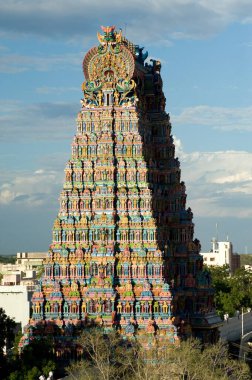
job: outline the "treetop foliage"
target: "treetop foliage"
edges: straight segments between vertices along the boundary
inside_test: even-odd
[[[6,264],[11,263],[9,264],[14,264],[16,261],[16,256],[12,255],[0,255],[0,263]]]
[[[210,272],[212,280],[212,285],[215,290],[215,302],[217,311],[222,318],[225,313],[227,313],[231,316],[234,315],[236,310],[252,308],[252,273],[244,269],[244,267],[237,269],[234,275],[232,276],[229,275],[229,269],[227,265],[220,267],[207,267],[207,270]]]
[[[246,380],[251,379],[248,366],[242,362],[230,359],[227,346],[222,342],[204,347],[198,340],[190,339],[179,344],[181,345],[154,346],[146,350],[136,341],[131,341],[123,340],[122,337],[113,332],[105,334],[101,330],[97,330],[84,331],[78,342],[83,351],[81,360],[74,361],[68,368],[69,379],[74,380],[143,380],[224,380],[232,379],[235,380]]]

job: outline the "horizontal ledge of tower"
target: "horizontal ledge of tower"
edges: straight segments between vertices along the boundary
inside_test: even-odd
[[[91,111],[95,111],[102,110],[100,111],[107,110],[115,110],[119,111],[124,110],[128,110],[130,109],[135,111],[135,110],[139,108],[135,105],[116,105],[113,104],[109,105],[96,105],[98,106],[93,105],[89,107],[84,105],[82,105],[81,110],[80,112],[85,111],[89,112]],[[149,111],[148,114],[151,113],[151,114],[155,112],[156,113],[160,113],[160,111]],[[79,121],[78,117],[75,121]]]

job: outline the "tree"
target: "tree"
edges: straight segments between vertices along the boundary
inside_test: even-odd
[[[37,280],[41,279],[41,277],[42,277],[44,273],[44,269],[43,265],[39,266],[38,266],[36,270],[36,276]]]
[[[9,363],[8,380],[29,380],[38,379],[40,375],[44,374],[47,376],[50,371],[54,371],[56,368],[56,364],[53,352],[53,343],[50,339],[47,338],[39,340],[35,340],[23,349],[23,351],[20,357],[16,355],[13,356],[13,360]]]
[[[0,308],[0,361],[3,357],[4,351],[3,351],[5,347],[8,349],[14,338],[14,331],[16,324],[14,320],[7,316],[3,308]]]
[[[245,270],[245,268],[239,268],[231,278],[230,280],[233,294],[234,294],[234,298],[238,299],[239,303],[237,301],[237,306],[238,308],[245,307],[251,307],[252,303],[252,273],[248,271]]]
[[[21,355],[21,359],[23,367],[26,371],[30,370],[34,367],[36,367],[42,372],[48,372],[55,369],[56,365],[54,359],[53,348],[53,344],[52,340],[48,338],[43,338],[45,339],[35,340],[28,345],[24,347],[23,351]]]
[[[252,273],[249,272],[242,268],[237,269],[233,276],[230,276],[229,273],[228,266],[217,267],[207,267],[208,272],[209,271],[212,278],[212,285],[215,290],[215,302],[217,311],[221,317],[227,312],[231,317],[235,312],[237,310],[241,310],[242,307],[247,308],[252,306]]]
[[[182,342],[180,346],[175,351],[172,359],[174,363],[180,371],[182,379],[193,380],[223,380],[227,379],[240,380],[246,380],[251,379],[249,367],[245,363],[231,359],[231,358],[228,352],[228,346],[224,343],[220,341],[216,344],[203,347],[200,342],[194,339],[189,339],[188,341]]]
[[[122,339],[122,337],[114,331],[106,334],[100,328],[92,328],[84,331],[76,343],[83,349],[83,357],[81,361],[74,362],[69,366],[67,370],[72,379],[87,379],[91,380],[100,379],[104,380],[125,379],[132,371],[132,363],[134,360],[135,351],[132,344]]]
[[[168,344],[160,346],[157,340],[157,344],[148,349],[143,348],[135,341],[130,341],[124,340],[114,332],[105,334],[102,330],[92,330],[84,332],[78,342],[83,349],[83,355],[81,360],[72,363],[68,370],[71,380],[92,380],[96,379],[109,380],[223,380],[247,380],[251,379],[249,367],[245,363],[230,359],[228,348],[223,342],[219,342],[215,345],[203,346],[200,341],[193,339],[181,342],[177,345]]]
[[[5,349],[6,351],[10,348],[14,338],[14,331],[16,324],[13,319],[12,319],[6,315],[5,311],[1,308],[0,309],[0,373],[4,374],[7,370],[7,356],[3,354]]]
[[[4,256],[0,255],[0,263],[8,264],[7,263],[15,264],[16,260],[16,256],[12,255],[6,255]]]

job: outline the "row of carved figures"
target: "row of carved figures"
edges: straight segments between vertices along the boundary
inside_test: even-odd
[[[122,168],[117,168],[112,166],[111,168],[99,168],[95,169],[89,168],[82,169],[72,170],[67,169],[65,179],[66,183],[82,182],[84,186],[84,182],[106,181],[117,182],[133,182],[137,183],[142,182],[147,182],[155,183],[160,185],[165,184],[178,184],[180,177],[180,171],[167,170],[165,171],[158,171],[150,169],[148,170],[145,168],[141,168],[137,170],[133,168],[126,169]]]
[[[115,306],[114,301],[108,300],[94,300],[78,302],[73,301],[68,303],[66,300],[63,302],[56,302],[52,300],[51,302],[47,301],[45,305],[37,301],[33,306],[33,317],[36,317],[36,314],[45,314],[45,316],[50,316],[47,314],[63,314],[63,318],[67,317],[71,314],[81,314],[83,318],[86,317],[85,313],[96,314],[106,313],[111,314],[114,310]],[[157,314],[166,314],[171,315],[171,306],[169,302],[165,301],[160,301],[160,302],[151,300],[141,301],[137,301],[135,305],[134,300],[130,301],[126,301],[122,302],[119,300],[116,306],[117,314],[131,314],[132,316],[135,314],[147,314],[152,315],[152,313]],[[79,319],[81,316],[79,315]]]
[[[112,240],[121,241],[137,242],[141,241],[146,242],[151,242],[156,241],[157,236],[155,229],[148,229],[130,230],[129,228],[126,230],[116,230],[116,231],[112,228],[107,228],[87,229],[79,230],[74,228],[70,230],[61,229],[63,230],[57,230],[59,229],[53,231],[53,242],[71,242],[106,241],[114,241]]]
[[[91,199],[93,198],[83,200],[74,198],[66,200],[64,199],[61,200],[61,211],[78,211],[76,210],[82,211],[86,210],[87,211],[95,209],[96,210],[104,209],[105,210],[121,209],[125,210],[127,209],[132,210],[130,209],[139,210],[151,210],[152,204],[151,199],[142,199],[138,197],[133,198],[129,199],[125,198],[118,198],[115,203],[114,197],[109,198],[100,196],[99,194],[100,198]],[[175,211],[180,209],[177,207],[172,210]]]
[[[93,276],[99,276],[103,277],[112,276],[112,278],[115,274],[115,267],[110,263],[105,266],[103,270],[103,274],[99,273],[98,265],[95,263],[89,263],[91,264],[64,265],[60,265],[56,264],[52,265],[45,265],[45,270],[44,274],[45,278],[55,279],[66,278],[76,279],[80,278],[84,279]],[[163,265],[160,263],[155,264],[149,263],[135,264],[121,263],[116,264],[116,276],[129,279],[134,278],[155,278],[160,279],[163,275]]]
[[[65,171],[69,171],[72,172],[72,170],[92,169],[96,170],[103,169],[109,169],[112,167],[117,169],[125,169],[130,170],[135,169],[139,170],[148,168],[152,173],[167,172],[167,170],[179,168],[179,163],[177,159],[165,160],[160,161],[149,158],[148,160],[136,158],[121,157],[117,158],[107,156],[102,158],[98,157],[92,159],[74,160],[68,160]]]
[[[108,130],[107,126],[111,126],[111,122],[107,122],[103,124],[102,131],[98,132],[84,133],[78,136],[78,134],[74,136],[72,144],[77,146],[82,144],[83,146],[87,145],[109,143],[115,143],[118,145],[122,145],[123,143],[126,145],[136,145],[142,142],[142,137],[138,131],[137,133],[133,132],[127,133],[123,132],[119,132]],[[170,139],[168,139],[168,143],[174,147],[173,141],[172,143]],[[162,144],[164,144],[164,139],[162,139]]]
[[[154,198],[153,201],[147,194],[146,198],[141,198],[138,196],[127,198],[124,194],[117,196],[115,195],[109,198],[104,195],[98,194],[95,198],[89,197],[89,199],[79,199],[75,197],[66,199],[63,198],[60,203],[61,211],[85,211],[105,209],[111,210],[115,208],[124,210],[128,209],[139,210],[151,210],[167,212],[173,212],[180,211],[184,210],[186,213],[185,217],[191,218],[192,214],[188,211],[186,211],[184,209],[186,202],[186,197],[184,196],[173,199],[167,199],[167,195],[166,197],[159,196],[158,199]],[[169,216],[167,213],[167,217]]]
[[[172,229],[170,232],[165,226],[161,229],[153,230],[148,230],[144,238],[141,230],[134,231],[124,230],[117,230],[115,234],[109,229],[109,232],[104,231],[104,235],[99,236],[94,234],[98,234],[98,230],[85,230],[81,232],[78,230],[62,230],[62,233],[58,230],[53,231],[53,239],[54,243],[72,243],[79,242],[85,244],[90,244],[95,242],[104,242],[106,243],[116,241],[122,244],[126,243],[139,245],[139,243],[145,243],[151,246],[157,241],[161,242],[165,242],[170,239],[177,243],[188,243],[191,241],[193,232],[190,224],[186,228],[180,229]]]
[[[85,145],[81,146],[80,144],[79,146],[73,145],[72,148],[72,154],[73,158],[81,158],[96,157],[100,155],[109,155],[113,156],[114,154],[117,156],[125,156],[129,157],[140,156],[142,155],[143,149],[142,144],[134,145],[116,145],[114,150],[113,144],[103,144],[99,147],[99,141],[97,144]]]
[[[113,157],[114,153],[118,157],[124,157],[122,156],[128,157],[141,156],[144,150],[142,144],[116,144],[115,147],[113,142],[107,143],[102,141],[98,141],[96,146],[93,142],[86,144],[87,143],[76,145],[77,144],[72,145],[72,154],[73,158],[85,158],[91,156],[108,156]],[[174,148],[171,149],[171,147],[166,145],[161,147],[160,144],[156,146],[155,155],[159,154],[158,155],[158,159],[162,158],[164,160],[171,160],[174,156]]]
[[[103,120],[102,117],[99,121],[99,119],[95,119],[92,121],[78,121],[77,124],[77,133],[90,133],[106,131],[112,131],[113,119],[111,119],[111,122],[104,121],[105,117]],[[124,120],[119,120],[115,118],[114,120],[116,120],[115,125],[115,132],[134,132],[138,131],[138,124],[136,120],[130,120],[126,119]]]

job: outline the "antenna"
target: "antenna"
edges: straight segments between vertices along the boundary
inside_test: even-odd
[[[216,223],[216,239],[218,243],[218,223]]]
[[[126,36],[127,27],[127,23],[124,23],[124,30],[125,28],[124,35]]]

